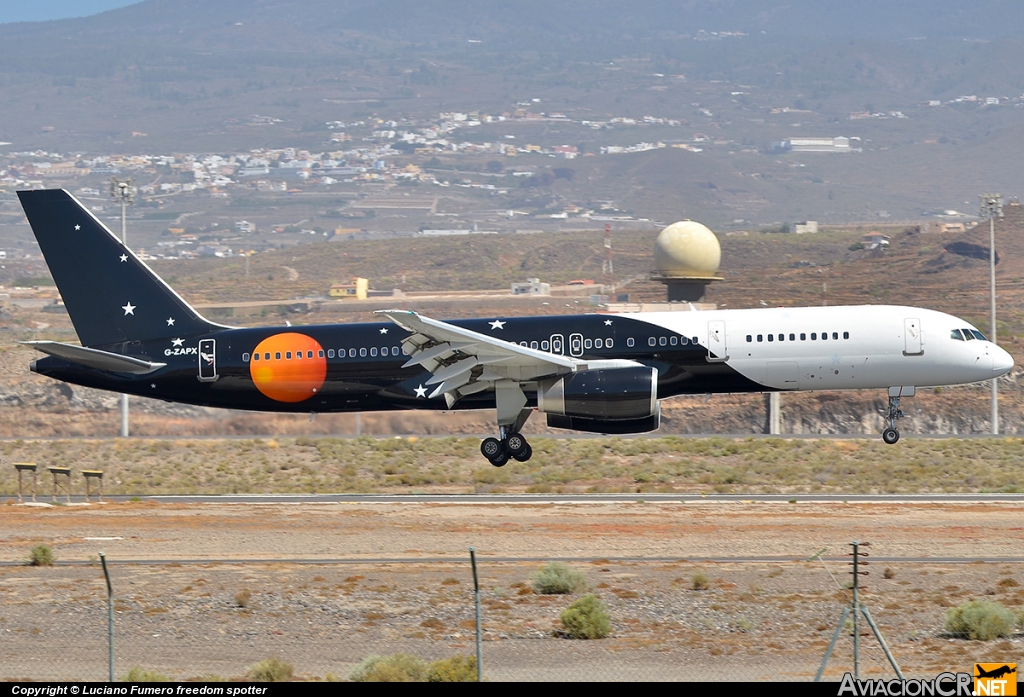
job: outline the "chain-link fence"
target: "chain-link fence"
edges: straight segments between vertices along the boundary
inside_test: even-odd
[[[466,562],[325,563],[263,562],[227,563],[115,563],[110,566],[115,598],[115,675],[123,679],[133,666],[175,679],[244,678],[250,666],[272,656],[292,664],[297,679],[346,679],[367,656],[406,653],[427,661],[475,653],[475,618],[472,574]],[[581,595],[545,595],[534,592],[530,577],[541,565],[480,560],[484,678],[491,680],[812,680],[848,598],[819,563],[739,564],[604,560],[574,564],[608,608],[612,628],[608,638],[587,641],[567,639],[559,615]],[[0,680],[106,680],[108,667],[106,586],[98,563],[47,567],[11,566],[0,567]],[[920,570],[900,569],[905,586],[893,585],[888,597],[866,593],[864,598],[907,674],[925,677],[946,669],[968,669],[972,660],[1002,660],[1000,646],[950,640],[942,635],[943,604],[953,603],[961,586],[945,578],[938,595],[920,588],[922,577],[936,572],[922,566]],[[861,641],[861,676],[886,677],[893,674],[876,642],[866,636]],[[849,632],[844,632],[825,677],[836,680],[852,666]]]

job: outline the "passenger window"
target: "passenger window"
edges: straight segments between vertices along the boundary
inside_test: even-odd
[[[680,345],[687,345],[690,341],[685,337],[680,337]]]
[[[392,356],[398,356],[400,355],[400,351],[399,347],[395,346],[397,347],[392,347]]]
[[[676,346],[678,342],[678,337],[674,336],[670,337],[670,343],[672,346]]]
[[[593,343],[591,339],[588,338],[584,340],[584,349],[588,350],[593,348]],[[524,344],[525,346],[525,341]]]
[[[297,353],[296,351],[296,359],[301,360],[303,357],[303,353],[302,351],[298,351]]]
[[[834,340],[838,340],[838,334],[837,332],[833,332],[832,335],[832,339]]]
[[[335,355],[335,350],[333,349],[329,349],[327,353],[328,358],[334,359]]]
[[[815,333],[811,333],[810,336],[811,340],[816,340],[817,338],[817,334]]]
[[[409,352],[407,348],[403,345],[401,351],[403,355],[409,355]]]
[[[821,335],[821,340],[828,340],[828,334],[827,332],[823,332]]]
[[[243,362],[249,362],[250,358],[250,354],[248,353],[244,353],[243,352],[242,357]]]
[[[537,341],[533,341],[531,342],[530,343],[530,348],[533,349],[538,349],[539,346]]]
[[[275,352],[275,359],[277,360],[281,360],[281,352]]]
[[[849,336],[849,332],[844,332],[843,334],[843,338],[844,340],[848,340],[850,338]]]
[[[548,351],[550,345],[548,340],[545,340],[541,342],[541,346],[542,350],[547,351]]]
[[[253,360],[259,361],[261,357],[259,353],[254,353],[253,356]]]
[[[366,357],[367,355],[367,349],[364,347],[359,349],[359,353],[360,357]]]
[[[264,354],[264,360],[270,360],[271,357],[269,352],[268,352]],[[279,354],[277,357],[280,358]]]
[[[601,349],[603,346],[603,340],[599,338],[594,340],[594,347],[597,349]]]
[[[285,356],[286,360],[290,360],[292,357],[292,353],[291,351],[287,351],[285,354]]]
[[[759,334],[758,336],[757,334],[757,342],[763,342],[763,335]]]
[[[610,338],[605,341],[606,348],[610,349],[613,348],[613,339]]]
[[[371,357],[376,357],[377,355],[377,348],[375,347],[371,347],[370,352]]]
[[[746,340],[748,343],[752,342],[752,335],[746,335]]]
[[[523,341],[519,342],[520,346],[525,347],[528,345],[526,341]]]
[[[634,343],[634,338],[630,337],[628,338],[627,339],[627,347],[634,347],[635,341]]]
[[[666,337],[662,336],[663,337],[659,337],[658,343],[662,346],[666,346],[667,345],[667,341]]]
[[[356,349],[354,348],[350,348],[348,353],[350,358],[351,357],[356,357]],[[365,349],[362,349],[363,353],[364,356],[365,354]]]
[[[781,342],[785,341],[785,335],[784,333],[780,333],[778,339]]]
[[[767,337],[768,342],[772,342],[774,341],[773,334],[768,334]]]
[[[789,341],[795,341],[795,334],[792,334],[792,332],[789,336]]]
[[[656,346],[656,338],[654,337],[650,337],[649,340],[649,346],[654,347],[652,346]]]
[[[697,337],[693,337],[691,340],[691,341],[694,345],[698,345],[699,343],[699,341]]]
[[[324,352],[322,349],[318,351],[318,357],[320,358],[324,358]]]
[[[800,334],[800,339],[801,341],[805,341],[807,337],[805,332]]]

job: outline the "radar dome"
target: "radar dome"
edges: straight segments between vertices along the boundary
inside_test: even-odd
[[[721,259],[721,249],[718,239],[712,231],[702,224],[692,221],[680,221],[666,227],[659,235],[656,241],[654,253],[657,272],[665,277],[713,278],[718,269]]]

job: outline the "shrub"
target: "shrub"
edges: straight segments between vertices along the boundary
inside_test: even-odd
[[[53,550],[47,544],[40,544],[33,547],[30,552],[29,564],[33,566],[52,566],[56,560]]]
[[[976,599],[949,610],[946,615],[945,630],[952,634],[974,640],[986,641],[999,637],[1007,637],[1011,635],[1017,623],[1017,619],[1012,612],[999,603],[980,599]]]
[[[294,669],[293,665],[277,657],[271,657],[258,662],[248,668],[245,675],[247,679],[258,682],[284,682],[293,680]]]
[[[475,656],[457,655],[449,658],[436,661],[429,665],[427,675],[427,682],[477,682],[477,662]]]
[[[692,576],[691,583],[691,588],[694,590],[707,590],[710,586],[709,580],[703,573],[697,573]]]
[[[596,595],[588,594],[576,601],[561,613],[560,617],[563,628],[570,638],[579,639],[598,639],[606,637],[610,632],[610,617],[605,604]]]
[[[122,679],[123,682],[167,682],[170,680],[168,676],[154,671],[148,671],[139,666],[134,666],[129,671]]]
[[[236,594],[234,598],[236,606],[240,608],[247,608],[252,596],[251,592],[247,589],[243,589]]]
[[[429,668],[426,662],[412,655],[401,653],[396,653],[385,656],[371,655],[365,659],[351,671],[349,679],[354,682],[422,682],[426,680]]]
[[[539,571],[531,575],[531,579],[534,591],[539,594],[568,594],[587,591],[590,587],[590,583],[584,573],[574,569],[561,562],[551,562]]]

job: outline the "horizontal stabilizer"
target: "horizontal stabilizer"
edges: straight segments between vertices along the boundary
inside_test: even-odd
[[[44,353],[75,363],[96,369],[140,375],[147,374],[166,366],[166,363],[152,362],[115,353],[64,343],[49,341],[27,341],[20,342]]]

